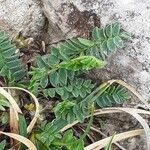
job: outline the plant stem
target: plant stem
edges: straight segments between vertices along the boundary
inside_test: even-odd
[[[93,103],[94,102],[98,95],[99,97],[110,85],[110,84],[106,82],[106,83],[101,84],[100,86],[96,88],[93,92],[86,97],[82,102],[87,102],[89,99],[91,102],[91,98]],[[96,98],[95,97],[94,95],[96,95]]]
[[[84,139],[89,132],[90,130],[91,124],[92,126],[94,112],[94,102],[92,105],[91,112],[91,116],[88,124],[84,134],[82,135],[80,139],[83,140],[84,140]]]
[[[94,97],[90,100],[93,102],[101,95],[109,88],[111,84],[108,84],[108,82],[105,86],[105,82],[103,87],[103,83],[101,87],[101,84],[100,87],[99,91],[95,94],[97,95],[93,96]]]

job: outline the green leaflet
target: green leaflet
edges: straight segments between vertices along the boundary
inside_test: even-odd
[[[99,96],[96,100],[96,103],[101,107],[110,107],[114,105],[115,104],[121,104],[126,100],[130,99],[130,97],[127,91],[128,90],[126,90],[120,86],[118,85],[113,85],[111,86],[103,92],[103,94]]]
[[[6,140],[4,140],[0,142],[0,150],[4,150],[6,145]]]
[[[2,98],[0,98],[0,110],[5,111],[5,107],[9,107],[10,105],[10,104],[6,99]]]
[[[26,74],[26,70],[22,63],[21,62],[20,58],[19,60],[19,56],[18,52],[17,54],[15,53],[17,49],[16,48],[14,44],[12,44],[3,31],[0,30],[0,75],[9,79],[9,81],[17,81],[23,78]]]
[[[51,48],[51,53],[37,58],[37,67],[31,71],[32,77],[30,85],[30,89],[36,90],[43,93],[47,97],[55,98],[63,100],[63,101],[60,105],[56,106],[55,113],[56,117],[66,120],[70,123],[72,121],[76,119],[83,121],[86,115],[88,115],[90,105],[94,102],[101,107],[107,107],[123,103],[124,100],[128,99],[128,93],[117,86],[113,86],[109,88],[105,88],[102,90],[97,89],[95,84],[90,81],[86,79],[80,79],[86,77],[87,72],[93,69],[100,69],[105,67],[106,63],[106,58],[115,51],[119,48],[123,48],[123,40],[131,35],[121,29],[121,25],[118,23],[114,23],[102,28],[95,27],[92,32],[92,39],[76,38],[68,39],[65,41],[60,43],[55,47]]]
[[[60,96],[64,95],[64,91],[63,88],[56,88],[56,93],[60,95]]]
[[[47,76],[43,76],[40,80],[40,86],[41,84],[42,88],[46,88],[46,87],[48,84],[48,77]]]
[[[119,48],[122,48],[123,47],[123,43],[122,39],[118,36],[114,37],[113,41],[115,45]]]
[[[23,115],[19,115],[19,134],[25,137],[27,137],[27,126],[26,121]],[[21,144],[20,150],[23,150],[27,147],[25,145]]]
[[[56,71],[54,72],[49,75],[50,81],[50,82],[54,87],[58,87],[57,86],[59,82],[59,76],[57,72]]]
[[[36,62],[38,67],[41,68],[49,68],[50,66],[46,63],[47,57],[45,56],[46,57],[42,56],[44,57],[38,56]]]
[[[76,119],[79,120],[82,124],[85,118],[85,116],[83,114],[82,110],[78,105],[78,104],[74,106],[73,109],[74,114],[76,115]]]
[[[119,23],[117,22],[118,23],[114,23],[112,26],[112,34],[114,37],[119,35],[120,33],[120,31],[121,27]]]
[[[107,42],[107,47],[110,52],[114,51],[115,49],[116,51],[116,46],[114,42],[114,39],[113,38],[109,38]]]
[[[112,24],[108,25],[107,25],[105,29],[106,34],[108,38],[112,37],[113,33]]]
[[[59,73],[59,78],[60,82],[64,84],[65,86],[67,83],[67,70],[63,68],[59,69],[58,75]]]
[[[61,63],[61,67],[69,70],[73,70],[75,71],[82,70],[89,70],[93,68],[103,68],[106,64],[106,62],[100,60],[92,56],[82,56],[71,60],[70,61]]]
[[[84,45],[87,46],[92,46],[90,47],[94,46],[95,43],[93,41],[81,38],[78,38],[79,42]]]
[[[50,55],[48,59],[48,64],[51,66],[58,64],[59,64],[60,61],[58,57],[54,55]]]
[[[122,32],[121,34],[120,32],[120,37],[124,39],[129,39],[131,36],[131,34],[127,32]]]
[[[105,29],[101,29],[97,27],[95,27],[92,32],[92,36],[94,40],[100,42],[105,40],[106,36],[104,30]]]

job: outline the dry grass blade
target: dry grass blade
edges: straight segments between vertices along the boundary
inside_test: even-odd
[[[145,132],[147,143],[147,149],[150,150],[150,141],[149,143],[150,139],[150,130],[149,126],[143,117],[142,117],[137,113],[133,111],[130,111],[132,110],[125,108],[127,109],[123,108],[118,108],[121,110],[127,113],[128,113],[138,120],[143,127]]]
[[[12,138],[19,141],[20,142],[24,144],[28,147],[29,150],[37,150],[34,144],[28,139],[24,137],[17,134],[5,132],[0,131],[0,135],[1,134],[11,137],[9,138]]]
[[[12,133],[19,134],[19,127],[18,120],[16,116],[15,114],[14,116],[15,112],[15,111],[12,106],[10,106],[10,110],[9,113],[10,111],[9,115],[11,116],[9,118],[10,122],[9,120],[10,132]],[[17,104],[18,97],[17,99],[15,95],[17,94],[15,94],[9,90],[8,91],[8,92],[14,99]],[[11,138],[10,139],[10,145],[15,145],[19,142],[18,141]],[[18,149],[19,145],[14,147],[16,148],[14,149]]]
[[[145,105],[146,106],[150,109],[150,106],[149,105],[141,95],[132,87],[123,81],[121,80],[110,80],[107,82],[105,82],[109,84],[109,86],[113,84],[113,83],[117,83],[123,86],[133,93],[133,94],[141,100]],[[112,107],[109,111],[109,109],[105,111],[101,110],[103,111],[98,110],[98,112],[95,111],[94,115],[106,114],[113,113],[119,113],[122,111],[118,109],[118,110],[116,109],[115,111]],[[77,121],[73,122],[72,124],[68,124],[68,125],[61,129],[61,133],[62,132],[70,128],[79,122]],[[150,112],[144,110],[138,109],[134,109],[134,112],[139,113],[147,114],[150,115]],[[130,110],[132,109],[133,111],[133,108],[130,108]]]
[[[150,138],[150,129],[147,123],[138,113],[142,113],[143,112],[145,114],[149,114],[149,112],[147,111],[140,110],[142,111],[139,110],[141,109],[127,108],[111,108],[111,110],[108,109],[108,112],[105,108],[104,111],[100,110],[99,109],[99,113],[97,109],[96,111],[97,112],[93,114],[96,115],[105,114],[109,113],[124,112],[128,113],[138,120],[143,127],[146,135],[147,142],[147,146],[148,150],[150,149],[150,142],[149,144]],[[64,127],[64,128],[60,130],[63,131],[67,130],[67,129],[72,127],[74,125],[78,123],[77,121],[73,123]]]
[[[115,113],[122,113],[123,111],[119,109],[123,109],[120,107],[113,107],[115,108],[111,108],[99,109],[94,111],[94,116],[106,114]],[[128,108],[123,108],[126,109],[130,109],[128,110],[132,111],[136,113],[150,115],[150,112],[145,110],[140,109]],[[70,128],[78,123],[79,123],[79,121],[75,121],[71,124],[69,124],[65,126],[65,127],[61,129],[61,133],[62,132]],[[89,117],[91,116],[87,116],[87,118]]]
[[[79,121],[75,121],[72,123],[67,125],[60,130],[60,132],[63,132],[72,127],[78,123],[79,123]]]
[[[139,130],[134,130],[121,133],[115,135],[114,140],[113,138],[113,143],[116,142],[123,140],[127,138],[133,137],[136,136],[141,135],[145,132],[144,131],[143,129],[137,129]],[[112,138],[110,137],[103,139],[94,143],[89,145],[90,146],[85,147],[84,150],[99,150],[105,147],[110,140]]]
[[[94,115],[98,115],[104,113],[104,114],[109,113],[107,114],[112,113],[119,113],[123,111],[119,109],[122,109],[127,110],[140,114],[150,115],[150,111],[142,110],[143,109],[129,108],[115,107],[108,107],[110,108],[99,109],[95,110]]]
[[[27,128],[27,132],[30,133],[32,130],[39,116],[39,110],[40,112],[39,107],[39,103],[37,99],[34,94],[33,94],[27,90],[19,87],[3,87],[7,89],[12,89],[21,90],[29,94],[33,99],[35,103],[36,109],[34,116],[32,120]]]
[[[22,113],[22,112],[19,107],[18,105],[12,96],[5,90],[1,87],[0,88],[0,94],[4,96],[10,103],[13,109],[16,116],[17,120],[19,119],[18,114],[19,113],[23,114]]]
[[[19,128],[18,121],[16,117],[16,115],[14,115],[14,110],[10,105],[10,123],[9,121],[10,131],[12,133],[19,134]],[[10,139],[10,143],[11,145],[15,145],[19,142],[13,139]]]
[[[139,99],[150,111],[150,106],[144,98],[131,86],[125,82],[121,80],[109,80],[108,82],[110,85],[114,83],[117,83],[123,86],[133,93],[138,99],[139,97]]]
[[[92,143],[94,143],[95,142],[93,138],[90,134],[85,135],[89,138]],[[85,129],[84,129],[80,126],[79,125],[79,129],[81,129],[84,134],[86,132]]]
[[[112,111],[116,110],[115,112],[119,110],[122,111],[123,111],[130,114],[131,115],[138,120],[143,127],[146,135],[147,142],[147,146],[148,150],[150,149],[150,141],[149,143],[150,139],[150,129],[148,124],[147,123],[138,113],[146,114],[150,115],[150,112],[148,111],[138,109],[130,108],[107,108],[104,110],[110,110],[109,114],[110,112],[115,113]],[[97,115],[101,114],[101,110],[97,110],[95,114],[96,115]]]
[[[96,127],[92,127],[94,126],[90,127],[90,129],[100,134],[106,138],[108,136],[106,134],[101,131],[99,131],[101,130]],[[126,149],[118,143],[113,143],[119,148],[121,149],[119,150],[128,150]]]

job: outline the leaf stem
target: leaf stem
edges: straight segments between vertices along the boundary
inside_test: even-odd
[[[88,124],[86,129],[84,133],[81,137],[80,139],[83,140],[84,140],[84,139],[89,132],[90,130],[91,124],[92,126],[94,112],[94,102],[92,105],[91,112],[91,116]]]

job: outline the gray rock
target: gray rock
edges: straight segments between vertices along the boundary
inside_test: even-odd
[[[149,24],[150,16],[150,1],[144,0],[88,0],[54,0],[56,1],[43,0],[45,13],[51,22],[58,28],[60,32],[63,36],[61,37],[57,36],[54,41],[59,41],[59,40],[76,36],[88,37],[90,29],[94,26],[104,26],[109,23],[117,21],[121,23],[123,28],[127,31],[133,34],[131,41],[125,42],[125,47],[114,54],[108,59],[108,64],[106,68],[102,70],[97,71],[93,71],[89,76],[97,81],[100,80],[116,79],[121,79],[134,86],[139,93],[146,99],[148,100],[150,96],[150,22]],[[144,150],[145,148],[144,138],[140,138],[135,140],[135,139],[124,142],[124,146],[128,149],[137,149]],[[131,107],[137,106],[140,102],[136,100],[131,100],[130,102],[123,105]],[[120,127],[120,123],[119,125],[113,124],[118,128]],[[108,122],[112,123],[111,118]],[[117,119],[122,118],[120,115]],[[135,120],[133,123],[137,123]]]
[[[43,14],[43,10],[48,19],[49,23],[48,37],[50,40],[46,40],[51,43],[54,43],[64,39],[76,36],[89,37],[90,31],[93,26],[103,26],[110,22],[117,21],[121,22],[124,29],[133,34],[132,42],[125,42],[125,48],[120,50],[109,59],[109,63],[106,69],[93,73],[96,74],[95,79],[100,79],[104,80],[114,78],[119,78],[135,86],[140,93],[146,98],[149,98],[150,94],[150,30],[150,26],[149,22],[150,18],[150,2],[145,0],[127,0],[123,1],[117,0],[75,0],[77,1],[69,0],[57,0],[53,1],[45,0],[38,1],[30,0],[0,0],[0,28],[8,32],[11,37],[16,36],[21,30],[23,33],[23,35],[31,37],[38,37],[42,35],[45,23],[45,17]],[[42,11],[41,6],[41,2],[43,6],[43,9]]]
[[[96,26],[100,26],[100,17],[96,16],[98,15],[92,11],[89,11],[85,9],[84,11],[80,11],[78,7],[69,1],[65,0],[62,1],[60,0],[51,1],[47,0],[42,0],[43,4],[43,9],[50,23],[49,34],[51,38],[51,43],[55,42],[76,36],[89,37],[89,35],[91,27]],[[51,31],[52,27],[54,32]]]
[[[6,31],[11,37],[16,36],[20,31],[24,34],[23,35],[31,37],[36,37],[40,35],[43,28],[45,22],[45,18],[42,11],[38,1],[30,0],[0,0],[0,28]]]
[[[129,32],[133,34],[132,40],[125,43],[125,48],[120,50],[109,59],[109,63],[106,69],[98,72],[94,72],[96,80],[101,79],[105,80],[107,79],[118,78],[123,80],[131,84],[147,99],[150,97],[150,22],[149,24],[150,16],[150,2],[145,0],[126,0],[122,1],[118,0],[75,0],[77,1],[69,0],[54,0],[56,1],[43,0],[44,5],[44,9],[49,19],[60,31],[64,35],[62,37],[58,36],[54,41],[58,41],[63,38],[67,38],[71,37],[76,36],[88,37],[90,29],[94,26],[103,26],[111,22],[118,21],[121,23],[123,28]],[[93,79],[93,74],[91,76]]]
[[[8,32],[11,37],[16,36],[21,30],[23,33],[23,35],[31,37],[38,37],[42,35],[45,28],[45,16],[47,17],[49,22],[47,27],[48,29],[47,36],[45,35],[48,44],[56,43],[56,42],[72,37],[78,36],[85,37],[89,37],[91,28],[94,26],[104,26],[110,22],[119,21],[124,29],[133,34],[133,37],[131,41],[127,41],[124,48],[119,50],[117,53],[112,55],[109,59],[107,67],[104,69],[99,71],[95,71],[91,73],[90,78],[97,80],[95,81],[102,80],[114,79],[116,78],[121,79],[132,85],[143,95],[145,99],[149,99],[150,95],[150,22],[149,24],[150,16],[150,1],[146,0],[51,0],[39,0],[41,1],[33,0],[0,0],[0,28]],[[127,144],[128,149],[135,149],[134,140],[130,142],[133,144]],[[138,101],[134,102],[130,102],[130,106],[138,105]],[[140,150],[145,149],[140,142]],[[44,10],[45,15],[46,16],[42,15]]]

